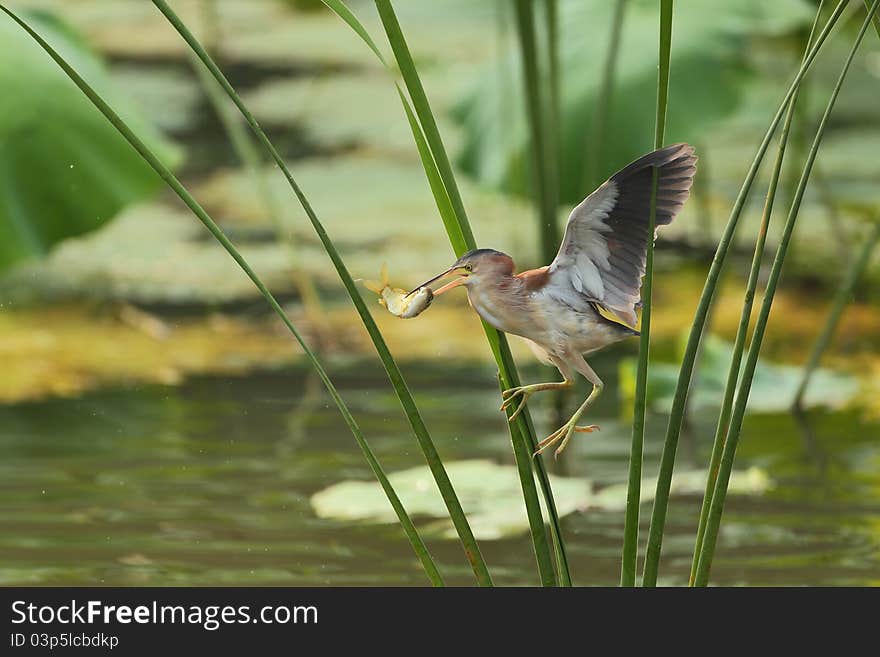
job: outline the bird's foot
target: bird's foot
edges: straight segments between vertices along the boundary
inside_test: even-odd
[[[598,425],[577,426],[577,419],[576,415],[565,424],[539,443],[536,450],[532,456],[535,457],[554,445],[558,443],[560,444],[554,452],[554,458],[557,459],[567,445],[572,436],[575,432],[590,433],[601,429]]]
[[[509,422],[513,422],[516,417],[522,412],[528,400],[534,393],[547,390],[562,389],[570,387],[571,383],[566,381],[558,382],[540,383],[513,387],[502,392],[502,404],[500,410],[507,411],[516,401],[520,397],[522,398],[509,418]]]
[[[508,419],[509,422],[513,422],[523,409],[529,398],[535,391],[531,385],[519,386],[502,391],[502,404],[499,410],[505,411],[509,408],[521,397],[521,399],[513,412]]]

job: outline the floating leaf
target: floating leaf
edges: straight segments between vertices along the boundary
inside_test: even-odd
[[[389,76],[386,72],[358,72],[328,76],[269,79],[251,92],[244,95],[244,100],[262,125],[296,126],[305,130],[311,140],[324,149],[355,145],[406,156],[414,155],[412,134]],[[455,126],[444,121],[441,115],[441,128],[445,137],[456,134]],[[351,111],[351,100],[357,98],[358,112]],[[444,79],[444,88],[459,84]],[[447,92],[439,94],[446,97],[452,93]]]
[[[515,467],[498,465],[490,461],[477,459],[446,463],[446,470],[459,496],[476,538],[484,540],[493,540],[527,531],[529,526],[523,505],[518,473]],[[319,517],[348,521],[363,521],[375,523],[396,522],[393,512],[377,483],[363,481],[345,481],[331,486],[313,495],[311,505]],[[443,518],[447,516],[444,504],[432,480],[429,470],[423,466],[390,474],[389,479],[411,515]],[[550,477],[560,517],[586,506],[590,499],[590,483],[586,480],[558,477]],[[446,538],[455,538],[454,530],[448,519],[432,523],[429,529]]]
[[[487,460],[474,459],[447,463],[447,471],[457,492],[477,538],[483,540],[495,540],[527,532],[529,527],[520,492],[517,470],[511,466],[499,465]],[[312,508],[319,517],[349,522],[395,523],[395,516],[377,483],[365,481],[344,481],[330,486],[314,494],[311,499]],[[422,466],[390,474],[389,479],[411,515],[442,519],[429,524],[425,529],[445,538],[455,538],[454,530],[446,517],[446,511],[427,468]],[[580,510],[617,511],[625,508],[627,488],[625,483],[608,485],[594,492],[592,483],[585,479],[550,476],[560,517]],[[759,494],[770,488],[770,481],[763,471],[753,468],[747,471],[733,473],[731,490],[743,494]],[[671,491],[675,494],[689,495],[702,493],[705,483],[705,473],[695,471],[676,474]],[[643,482],[642,503],[651,501],[656,479],[647,478]]]
[[[117,219],[91,234],[64,242],[47,257],[39,261],[23,263],[7,274],[0,285],[0,297],[9,300],[27,300],[29,294],[60,298],[124,299],[144,303],[161,303],[182,305],[227,303],[256,297],[255,288],[244,274],[229,267],[229,257],[218,245],[204,239],[206,231],[186,216],[182,210],[157,203],[146,203],[132,206],[119,215]],[[264,242],[242,246],[242,250],[259,268],[266,281],[277,290],[285,292],[293,290],[290,254],[281,244]]]
[[[738,471],[731,474],[729,491],[735,494],[750,495],[760,494],[772,487],[772,482],[766,472],[753,466],[745,471]],[[624,511],[626,507],[627,491],[627,484],[622,483],[611,485],[601,489],[592,498],[589,508],[596,508],[606,511]],[[706,484],[706,470],[694,470],[674,474],[669,492],[674,495],[703,495]],[[642,504],[653,501],[656,492],[657,476],[642,478],[640,500]]]

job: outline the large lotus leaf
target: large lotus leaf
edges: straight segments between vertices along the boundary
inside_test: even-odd
[[[759,360],[751,388],[748,407],[750,412],[767,413],[787,411],[791,407],[803,370],[803,366],[780,364]],[[690,408],[718,408],[722,400],[732,354],[732,345],[714,335],[705,337],[699,368],[689,396]],[[803,399],[804,408],[822,406],[834,409],[844,407],[859,394],[859,382],[851,376],[819,367],[813,374]],[[648,402],[655,410],[668,412],[671,408],[679,370],[677,365],[662,363],[652,363],[649,369],[648,388]],[[621,392],[630,401],[634,395],[636,362],[632,357],[620,361]]]
[[[495,540],[528,531],[528,521],[522,501],[518,474],[515,467],[499,465],[487,460],[476,459],[446,463],[446,470],[455,488],[476,537],[482,540]],[[396,523],[396,516],[379,484],[371,481],[342,481],[312,495],[311,504],[317,516],[343,521],[359,521],[375,523]],[[425,531],[454,539],[456,535],[441,497],[426,465],[390,474],[389,479],[410,515],[439,519],[426,527]],[[621,482],[595,490],[590,480],[550,476],[558,511],[561,517],[577,511],[618,511],[625,508],[628,484]],[[731,491],[735,494],[760,494],[772,484],[764,472],[756,469],[731,474]],[[675,474],[671,489],[673,494],[701,494],[705,487],[705,472],[684,472]],[[643,480],[642,503],[652,501],[657,478]]]
[[[596,181],[584,181],[594,113],[600,92],[602,71],[615,2],[604,0],[566,0],[560,4],[561,134],[561,190],[563,202],[576,203],[597,183],[651,147],[653,140],[657,74],[658,28],[657,3],[650,0],[631,0],[627,4],[613,91]],[[666,141],[698,141],[717,121],[737,108],[751,76],[746,52],[754,37],[782,35],[809,23],[814,9],[801,0],[785,0],[769,3],[759,0],[684,0],[676,3],[671,59],[671,72]],[[512,39],[504,56],[478,80],[472,92],[461,101],[457,111],[466,133],[459,163],[468,172],[491,186],[522,194],[528,189],[527,169],[529,140],[525,117],[519,55],[516,42]]]
[[[7,16],[0,17],[0,194],[0,269],[25,258],[45,254],[55,242],[96,229],[131,201],[147,196],[162,182],[37,44]],[[29,18],[40,34],[104,96],[159,156],[172,165],[179,157],[178,152],[162,139],[113,91],[101,62],[72,31],[46,14],[34,14]]]

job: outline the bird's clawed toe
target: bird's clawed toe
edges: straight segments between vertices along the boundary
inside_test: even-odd
[[[584,433],[590,433],[601,430],[598,425],[577,426],[576,423],[577,418],[572,418],[571,420],[548,436],[537,445],[532,457],[536,457],[550,447],[558,443],[560,444],[554,452],[554,459],[558,459],[559,455],[563,452],[572,436],[575,432]]]
[[[501,395],[503,400],[507,400],[518,394],[522,393],[522,386],[518,386],[516,387],[510,388],[502,391]]]
[[[521,396],[521,400],[507,420],[512,423],[516,417],[522,412],[531,393],[525,386],[520,386],[503,391],[502,396],[503,402],[500,408],[501,411],[506,411],[516,402],[517,398]]]
[[[523,391],[519,388],[511,388],[502,392],[502,404],[499,410],[506,410]]]

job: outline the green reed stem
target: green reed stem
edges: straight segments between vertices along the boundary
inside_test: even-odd
[[[548,205],[552,210],[552,224],[558,235],[558,210],[561,191],[560,184],[560,172],[561,160],[560,156],[561,122],[561,71],[559,63],[559,21],[557,0],[545,0],[544,16],[545,20],[547,73],[547,99],[545,116],[546,150],[546,158],[544,163],[547,191],[549,196]],[[558,245],[553,247],[553,252],[548,254],[548,263],[554,256]]]
[[[321,302],[317,289],[311,277],[297,265],[295,260],[296,244],[291,232],[285,226],[280,202],[270,186],[266,173],[263,169],[263,160],[257,147],[250,136],[246,127],[240,122],[237,111],[229,104],[225,92],[193,53],[191,59],[192,67],[207,98],[222,126],[225,134],[239,159],[244,166],[263,204],[280,244],[285,247],[294,263],[293,280],[303,305],[313,321],[318,322],[322,311]],[[206,0],[204,4],[213,8],[206,12],[215,28],[217,19],[214,4],[215,0]]]
[[[624,21],[626,0],[615,0],[615,5],[599,90],[590,129],[590,140],[585,146],[586,164],[584,168],[583,179],[584,189],[588,192],[597,187],[600,183],[599,167],[604,149],[605,136],[608,115],[612,104],[614,89],[614,82]]]
[[[264,162],[259,150],[250,136],[248,131],[239,119],[238,112],[231,107],[222,88],[213,78],[195,55],[191,53],[190,60],[191,66],[210,105],[220,122],[224,132],[238,158],[245,167],[265,207],[266,211],[279,234],[278,239],[282,239],[282,214],[280,204],[270,188],[267,177],[262,169]],[[215,58],[219,36],[219,17],[217,7],[217,0],[202,0],[201,5],[205,35],[203,39],[205,50]]]
[[[443,586],[443,580],[431,556],[355,420],[321,363],[267,287],[219,227],[172,173],[145,144],[141,141],[115,112],[61,56],[26,23],[1,3],[0,8],[25,30],[49,55],[107,119],[190,209],[251,280],[300,345],[327,389],[356,440],[395,511],[400,522],[430,581],[436,586]]]
[[[543,538],[543,519],[534,486],[534,478],[531,468],[531,455],[535,448],[534,441],[529,439],[535,432],[528,415],[525,419],[528,434],[524,434],[522,429],[517,423],[510,426],[512,443],[521,485],[524,491],[529,490],[530,494],[525,495],[527,516],[533,532],[540,531]],[[429,183],[446,224],[446,215],[452,208],[417,120],[405,97],[401,97]],[[558,519],[548,477],[542,461],[538,461],[537,466],[544,496],[551,506],[551,519],[556,518],[550,524],[554,545],[561,545],[561,535],[553,529],[558,526]],[[551,585],[554,580],[545,536],[542,540],[532,540],[539,566],[539,573],[544,584]],[[506,341],[493,342],[492,332],[496,330],[484,323],[484,328],[498,362],[512,362],[512,356]],[[566,556],[563,549],[556,552],[558,562],[563,564],[563,573],[568,571]],[[447,232],[454,245],[461,232],[447,226]],[[499,368],[499,381],[503,390],[519,383],[506,384]],[[457,253],[463,253],[469,249],[465,246]],[[563,580],[564,585],[570,585],[570,580]]]
[[[724,395],[716,428],[707,476],[707,481],[699,520],[689,584],[693,585],[700,551],[702,547],[713,492],[716,481],[729,423],[747,335],[766,239],[786,144],[788,139],[793,112],[793,103],[797,100],[795,94],[789,106],[779,143],[776,160],[767,194],[742,307],[740,319],[734,344],[732,358],[725,386]]]
[[[811,48],[806,61],[797,72],[762,140],[735,201],[708,273],[690,331],[678,378],[664,444],[651,519],[643,576],[643,586],[656,586],[672,476],[678,441],[684,418],[683,413],[692,377],[697,353],[710,307],[717,289],[719,278],[745,203],[770,141],[792,96],[848,3],[848,0],[841,0]]]
[[[220,70],[201,45],[164,0],[153,0],[154,5],[160,10],[211,72],[238,108],[262,144],[282,171],[303,208],[339,275],[371,339],[407,417],[444,501],[463,548],[480,585],[491,586],[492,580],[470,526],[442,462],[404,378],[342,259],[310,204],[281,157],[253,116]]]
[[[661,0],[660,9],[660,32],[659,55],[658,90],[655,128],[654,149],[662,148],[664,138],[668,100],[671,44],[672,34],[673,0]],[[649,245],[654,242],[649,241]]]
[[[558,131],[561,107],[561,72],[559,64],[559,23],[558,0],[545,0],[545,29],[547,37],[548,85],[549,92],[548,133],[553,142],[551,151],[554,155],[558,165]]]
[[[560,239],[556,216],[558,190],[553,189],[553,155],[550,148],[550,137],[547,133],[548,123],[545,113],[550,109],[543,99],[538,60],[534,19],[534,0],[516,0],[515,5],[525,96],[525,100],[530,136],[531,167],[539,224],[538,237],[543,261],[548,262],[554,258]]]
[[[650,332],[652,305],[654,239],[656,215],[656,199],[659,172],[656,166],[653,171],[649,218],[649,225],[645,275],[643,280],[639,354],[638,358],[627,497],[620,582],[621,586],[635,586],[638,546],[640,497],[645,427],[647,407],[647,383],[650,348]],[[656,108],[654,150],[661,148],[664,138],[668,100],[669,77],[673,11],[673,0],[662,0],[660,4],[658,84]]]
[[[872,21],[873,21],[874,27],[879,38],[880,36],[880,14],[874,13]],[[870,0],[864,0],[864,4],[867,11],[870,11]]]
[[[748,279],[730,365],[712,449],[696,538],[689,583],[693,585],[704,538],[712,498],[730,419],[747,335],[765,247],[766,239],[787,145],[799,95],[797,90],[789,102],[778,144],[777,154],[768,188]],[[819,5],[805,48],[801,64],[807,55],[822,14],[824,0]]]
[[[448,199],[455,211],[455,226],[451,226],[444,220],[450,240],[457,255],[477,247],[446,152],[429,103],[407,44],[392,6],[387,0],[376,0],[377,8],[432,158],[420,153],[428,178],[439,177],[443,187],[431,186],[441,212]],[[533,475],[527,475],[524,458],[527,451],[534,451],[536,443],[534,430],[528,412],[523,412],[511,427],[511,435],[527,512],[540,578],[546,587],[556,582],[565,586],[571,583],[558,514],[547,474],[541,462],[535,467],[548,513],[551,535],[559,573],[554,577],[553,567]],[[497,363],[503,386],[508,387],[519,385],[519,377],[505,337],[483,321],[483,327]],[[383,59],[369,36],[353,14],[338,0],[324,0],[326,4],[353,28],[378,56]],[[411,112],[401,92],[401,99],[409,117]],[[419,135],[414,131],[414,137],[418,145]]]
[[[852,261],[848,267],[844,277],[835,293],[832,305],[823,328],[812,347],[807,363],[804,368],[792,405],[794,411],[802,409],[803,398],[812,375],[818,366],[833,337],[843,312],[849,301],[853,289],[859,277],[865,270],[875,249],[880,241],[880,217],[872,226],[868,235],[863,243],[856,259]]]
[[[731,473],[753,378],[779,279],[798,215],[803,196],[830,116],[851,64],[880,2],[875,0],[871,6],[845,62],[824,112],[808,154],[791,206],[766,286],[764,297],[756,322],[726,439],[707,521],[705,534],[694,581],[695,587],[707,585]]]
[[[456,212],[448,190],[458,193],[454,178],[448,186],[442,176],[418,119],[400,87],[396,85],[399,96],[407,116],[422,163],[454,252],[459,255],[477,246],[466,216]],[[522,444],[534,451],[536,442],[527,409],[510,428],[516,458],[540,576],[543,585],[553,585],[554,576],[533,478],[525,474]],[[548,477],[542,462],[538,462],[536,469],[550,520],[550,528],[560,572],[559,584],[571,585],[558,515]],[[498,365],[503,388],[519,384],[517,372],[505,337],[483,321],[483,327]],[[339,0],[324,0],[325,4],[353,29],[384,65],[388,65],[372,38],[354,14]],[[387,13],[390,31],[401,36],[395,55],[412,60],[392,11]],[[422,112],[431,113],[425,97],[425,104],[416,107]],[[448,161],[444,150],[439,159]],[[416,71],[414,64],[406,69]]]
[[[436,121],[430,107],[428,99],[393,8],[388,0],[376,0],[376,6],[384,27],[396,61],[431,151],[453,207],[460,220],[462,231],[468,241],[474,241],[460,192],[456,183],[451,164],[443,144]],[[334,1],[330,6],[343,3]]]

